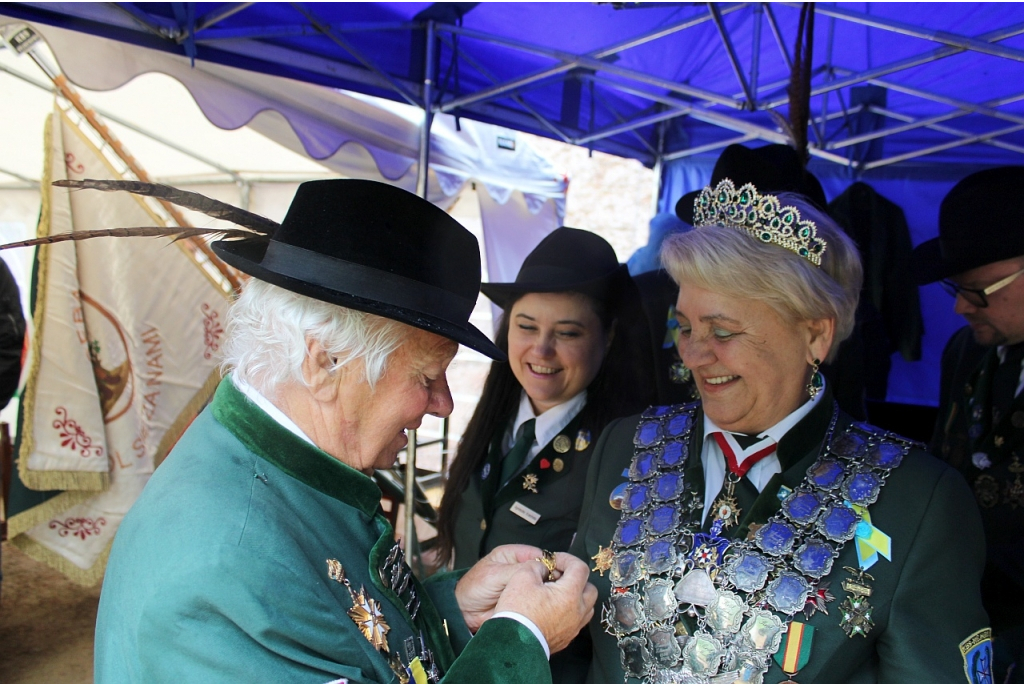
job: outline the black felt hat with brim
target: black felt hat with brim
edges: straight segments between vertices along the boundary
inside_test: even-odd
[[[630,280],[626,265],[619,263],[613,248],[605,239],[589,231],[562,226],[549,233],[525,259],[513,283],[484,283],[481,287],[482,292],[503,310],[525,293],[580,292],[605,303],[611,309],[615,308],[618,296]]]
[[[477,239],[444,211],[416,195],[387,184],[367,180],[337,179],[301,183],[283,222],[270,239],[221,240],[212,244],[217,255],[230,265],[258,279],[311,298],[385,317],[452,339],[496,360],[506,357],[484,334],[468,322],[479,293],[481,268]]]
[[[914,249],[911,260],[912,274],[917,283],[923,285],[956,275],[984,265],[1024,255],[1024,166],[1008,166],[984,170],[968,176],[955,185],[940,204],[938,237],[924,242]]]
[[[734,144],[725,148],[714,166],[710,184],[713,187],[726,178],[731,179],[737,188],[751,182],[760,193],[794,192],[803,195],[824,210],[827,204],[826,197],[820,183],[814,175],[804,169],[796,150],[786,145],[774,144],[751,149],[738,144]],[[679,218],[692,225],[694,214],[694,202],[701,191],[697,190],[683,195],[677,203],[675,210]]]

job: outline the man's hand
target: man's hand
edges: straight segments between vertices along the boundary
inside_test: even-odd
[[[526,545],[504,545],[496,548],[489,554],[478,562],[461,578],[456,587],[455,594],[465,622],[472,633],[476,632],[485,620],[491,617],[496,611],[495,607],[508,582],[521,567],[521,564],[533,561],[533,565],[543,569],[542,563],[534,561],[543,554],[539,548]]]
[[[597,591],[593,585],[588,583],[589,566],[568,553],[555,553],[556,570],[553,574],[556,580],[547,583],[548,569],[534,556],[531,561],[516,566],[495,606],[495,611],[507,611],[516,612],[530,619],[540,630],[547,640],[551,653],[563,650],[590,620],[594,613]]]

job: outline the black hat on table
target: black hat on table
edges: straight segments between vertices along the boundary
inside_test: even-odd
[[[1024,255],[1024,166],[1007,166],[984,170],[968,176],[955,185],[942,201],[939,214],[939,236],[926,241],[913,250],[911,264],[914,277],[918,284],[928,284],[988,264]]]
[[[804,169],[796,151],[787,145],[774,144],[752,149],[737,144],[726,147],[714,166],[709,186],[713,187],[726,178],[731,179],[737,188],[750,182],[762,193],[794,192],[803,195],[824,210],[827,204],[826,196],[819,182],[814,175]],[[697,190],[683,195],[677,203],[675,210],[680,219],[692,225],[694,214],[694,202],[701,191]]]
[[[614,308],[615,300],[625,286],[631,282],[626,265],[619,263],[613,248],[605,239],[589,231],[562,226],[549,233],[525,259],[513,283],[484,283],[481,287],[482,292],[503,310],[523,294],[537,292],[582,292]]]
[[[258,279],[311,298],[389,318],[454,340],[495,359],[506,357],[484,334],[468,322],[479,293],[481,268],[477,239],[444,211],[406,190],[375,181],[348,179],[309,181],[300,185],[285,218],[270,239],[221,240],[211,245],[218,256],[230,265]]]

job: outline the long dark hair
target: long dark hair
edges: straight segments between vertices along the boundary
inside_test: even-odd
[[[639,341],[638,336],[646,335],[646,325],[642,318],[639,293],[631,280],[625,279],[613,304],[614,310],[591,296],[587,295],[606,332],[614,336],[597,374],[587,389],[587,402],[580,415],[581,428],[589,430],[595,441],[610,420],[636,413],[654,402],[655,394],[653,362],[646,353],[650,343]],[[482,467],[495,434],[503,430],[519,405],[522,389],[508,362],[494,361],[491,365],[480,399],[463,436],[449,473],[438,514],[438,562],[442,567],[454,557],[455,525],[463,494],[469,486],[472,474]],[[504,351],[508,350],[509,315],[516,300],[507,303],[495,339],[496,345]]]

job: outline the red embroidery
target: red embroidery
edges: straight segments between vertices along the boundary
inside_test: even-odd
[[[100,535],[101,531],[100,528],[106,524],[105,518],[100,517],[94,520],[87,518],[69,518],[62,522],[56,519],[49,522],[49,529],[59,529],[58,534],[61,537],[66,537],[70,534],[80,538],[83,542],[88,537],[92,535]]]
[[[219,321],[219,313],[211,308],[207,303],[203,303],[201,307],[204,317],[204,346],[205,344],[204,359],[210,360],[213,353],[219,349],[219,339],[223,335],[224,331]]]
[[[68,151],[65,155],[65,162],[68,170],[74,173],[84,173],[85,169],[84,165],[77,162],[75,155]]]
[[[105,452],[101,446],[93,444],[93,439],[89,437],[77,422],[69,418],[67,410],[63,407],[57,407],[55,411],[58,416],[53,422],[52,426],[60,432],[61,447],[68,447],[80,453],[82,457],[100,456]]]

